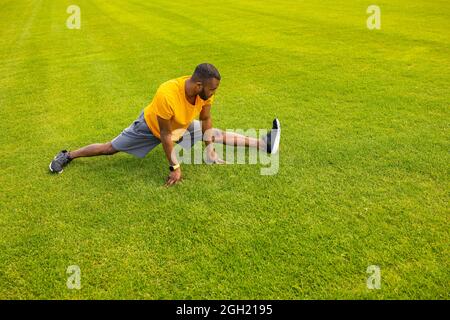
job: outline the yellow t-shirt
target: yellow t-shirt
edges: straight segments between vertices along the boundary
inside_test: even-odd
[[[186,98],[185,93],[185,81],[191,77],[189,76],[184,76],[179,78],[167,81],[159,87],[152,101],[144,110],[144,117],[147,124],[152,132],[156,137],[160,138],[160,131],[157,116],[170,121],[173,141],[178,141],[192,121],[199,115],[204,106],[212,104],[214,96],[205,101],[198,96],[196,98],[195,105],[190,104]]]

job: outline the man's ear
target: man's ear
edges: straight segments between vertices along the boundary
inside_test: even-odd
[[[198,82],[195,82],[196,87],[200,90],[203,88],[203,83],[200,81],[196,81]]]

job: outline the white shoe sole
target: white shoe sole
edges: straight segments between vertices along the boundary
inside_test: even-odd
[[[51,162],[49,165],[49,170],[53,173],[55,173],[55,171],[53,171],[51,167]],[[56,172],[59,174],[60,174],[64,171],[62,169],[60,172]]]
[[[276,130],[276,134],[274,142],[272,147],[271,154],[274,154],[278,152],[280,141],[281,131],[281,127],[280,122],[277,118],[276,120],[278,129]],[[273,128],[272,131],[273,133]]]

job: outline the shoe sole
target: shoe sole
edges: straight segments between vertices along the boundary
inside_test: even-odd
[[[272,147],[271,154],[275,154],[278,151],[279,147],[281,132],[281,127],[280,122],[277,118],[276,121],[278,129],[276,129],[276,133],[275,140]]]
[[[51,162],[49,165],[49,169],[52,173],[56,173],[60,174],[63,172],[63,168],[61,171],[57,172],[54,171],[51,167]]]

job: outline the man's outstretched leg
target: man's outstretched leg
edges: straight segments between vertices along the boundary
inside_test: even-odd
[[[100,144],[101,143],[93,144],[89,145],[74,151],[70,151],[68,156],[69,156],[71,160],[76,158],[83,157],[89,157],[103,155],[112,155],[118,152],[114,147],[113,147],[111,142],[106,142],[108,143]]]
[[[281,131],[281,127],[280,122],[277,118],[273,120],[272,127],[268,134],[260,139],[258,139],[230,132],[219,130],[221,129],[213,129],[213,134],[214,142],[228,145],[257,148],[271,154],[278,152],[280,141]]]
[[[83,157],[88,157],[104,155],[111,155],[119,152],[112,146],[111,141],[103,144],[98,143],[89,145],[75,151],[71,151],[63,150],[56,155],[52,161],[49,166],[50,171],[56,173],[63,173],[63,167],[67,165],[71,161],[76,158]]]

